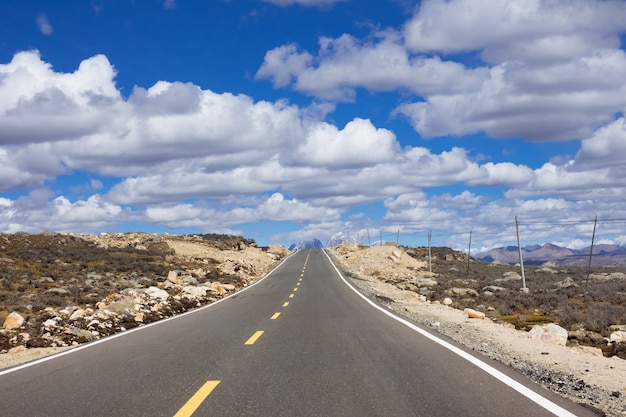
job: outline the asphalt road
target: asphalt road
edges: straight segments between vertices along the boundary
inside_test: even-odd
[[[110,337],[38,363],[0,372],[0,416],[243,416],[508,416],[594,416],[589,410],[553,395],[499,364],[478,360],[472,353],[449,342],[436,339],[426,330],[409,322],[401,322],[371,305],[343,281],[322,250],[304,250],[290,257],[262,281],[235,295],[194,312]]]

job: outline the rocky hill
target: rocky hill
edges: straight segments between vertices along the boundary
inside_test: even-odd
[[[4,324],[0,332],[0,353],[19,351],[33,347],[64,347],[91,341],[130,328],[161,319],[216,300],[229,293],[245,287],[259,278],[288,253],[284,247],[277,246],[261,249],[253,241],[234,236],[216,235],[179,236],[136,233],[119,234],[83,235],[52,233],[34,234],[18,233],[11,235],[0,235],[0,323]]]

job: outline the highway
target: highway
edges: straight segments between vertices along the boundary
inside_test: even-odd
[[[591,411],[550,393],[502,365],[477,358],[473,353],[412,323],[395,319],[381,307],[374,307],[345,282],[321,249],[298,251],[255,285],[208,306],[180,316],[103,339],[26,366],[0,371],[0,416],[177,416],[465,416],[595,416]]]

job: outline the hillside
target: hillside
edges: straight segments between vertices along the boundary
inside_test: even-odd
[[[161,319],[216,300],[227,294],[245,287],[259,278],[288,253],[284,247],[278,246],[262,249],[253,241],[234,236],[216,235],[175,236],[137,233],[89,235],[51,233],[35,234],[18,233],[11,235],[0,235],[0,323],[4,323],[0,333],[0,351],[4,352],[34,347],[66,347],[90,341],[130,328]]]

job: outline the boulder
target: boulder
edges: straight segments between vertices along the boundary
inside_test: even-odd
[[[566,277],[565,279],[556,283],[556,286],[560,288],[576,287],[579,285],[570,277]]]
[[[447,291],[450,293],[455,296],[459,296],[462,297],[466,296],[477,297],[478,293],[473,289],[469,288],[464,288],[454,287]]]
[[[609,338],[610,341],[614,343],[619,343],[626,342],[626,331],[619,331],[611,333],[611,334]]]
[[[56,295],[60,296],[69,295],[70,293],[70,291],[68,289],[59,287],[57,288],[51,288],[45,291],[45,294],[52,295]]]
[[[79,328],[72,326],[68,326],[64,331],[64,333],[72,335],[77,337],[86,341],[92,341],[96,339],[97,337],[90,331]]]
[[[512,280],[518,280],[522,278],[520,274],[518,272],[514,271],[508,271],[503,274],[504,279],[505,278],[509,278]]]
[[[545,267],[539,268],[534,271],[538,273],[543,273],[556,274],[559,272],[547,266]]]
[[[163,301],[167,300],[169,296],[168,292],[166,291],[153,286],[151,286],[145,290],[145,294],[150,298],[159,299]]]
[[[467,308],[463,311],[467,314],[468,318],[473,318],[484,319],[485,317],[485,313],[483,312],[477,311],[473,309]]]
[[[621,280],[626,279],[626,274],[621,272],[614,272],[610,273],[594,273],[589,275],[590,279],[603,281],[606,280],[614,280],[612,279]]]
[[[175,284],[179,284],[178,271],[169,271],[167,279],[167,281]]]
[[[68,319],[73,321],[84,317],[93,314],[93,310],[89,308],[85,309],[80,309],[80,308],[71,313],[70,318]]]
[[[3,325],[3,328],[7,330],[11,330],[20,328],[23,324],[24,323],[24,319],[20,314],[16,312],[11,312],[6,318]]]
[[[209,287],[203,286],[184,286],[181,291],[185,297],[191,299],[196,299],[205,298],[206,294],[209,289]]]
[[[490,285],[482,288],[483,291],[495,292],[504,291],[507,289],[499,286]]]
[[[414,281],[414,285],[418,287],[430,287],[438,285],[438,281],[432,278],[428,278],[427,277],[423,278],[418,278]]]
[[[561,345],[565,346],[567,342],[568,338],[568,334],[567,330],[557,324],[553,323],[550,323],[542,325],[536,325],[531,329],[529,333],[532,337],[543,341],[544,342],[557,345]]]
[[[42,324],[44,328],[52,328],[57,327],[57,320],[53,319],[49,319],[45,321]]]

